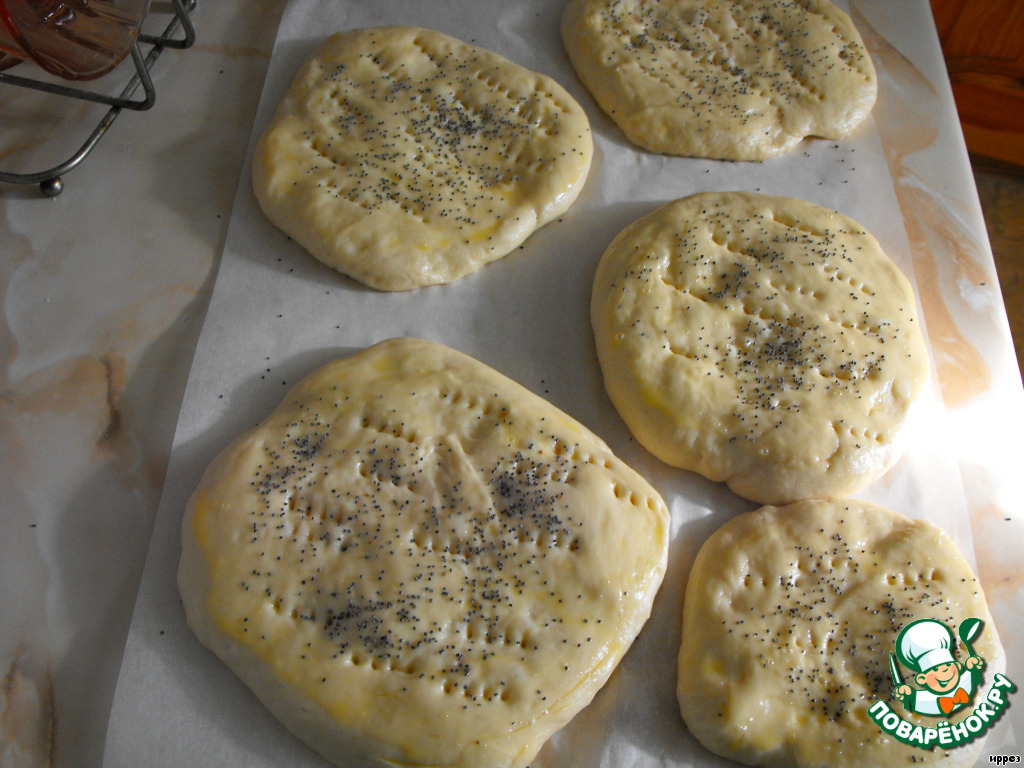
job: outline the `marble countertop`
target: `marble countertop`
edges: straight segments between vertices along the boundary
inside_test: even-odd
[[[153,69],[158,101],[149,112],[124,112],[86,161],[66,176],[63,194],[46,200],[35,187],[0,184],[0,377],[0,766],[101,765],[112,702],[196,345],[214,287],[247,149],[285,0],[200,2],[192,15],[198,39],[188,51],[166,50]],[[955,458],[969,508],[974,560],[1007,645],[1009,678],[1024,681],[1024,641],[1018,640],[1024,584],[1018,565],[1024,537],[1022,451],[1012,437],[1024,430],[1024,394],[981,212],[926,0],[850,0],[880,72],[880,98],[874,114],[911,254]],[[103,109],[55,103],[51,97],[0,86],[0,170],[25,172],[53,165],[91,129]],[[1021,707],[1010,709],[1019,732]]]

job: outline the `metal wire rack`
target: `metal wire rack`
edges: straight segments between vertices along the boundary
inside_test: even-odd
[[[64,189],[63,176],[79,165],[99,142],[123,110],[142,111],[150,109],[156,101],[156,91],[149,72],[165,48],[186,49],[193,44],[196,35],[190,16],[196,5],[196,0],[171,0],[170,20],[161,34],[140,33],[130,51],[130,58],[135,71],[121,91],[114,95],[100,91],[85,90],[35,78],[0,72],[0,84],[28,88],[61,97],[98,103],[109,107],[96,127],[81,146],[64,162],[42,171],[27,173],[13,173],[0,170],[0,182],[20,184],[38,184],[42,194],[48,197],[56,197]],[[143,94],[135,96],[141,86]],[[143,48],[148,46],[148,50],[144,55]]]

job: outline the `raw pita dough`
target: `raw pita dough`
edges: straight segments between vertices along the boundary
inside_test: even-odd
[[[759,160],[791,150],[807,135],[837,139],[850,133],[869,113],[876,99],[877,85],[874,67],[860,37],[848,16],[826,0],[569,0],[561,23],[565,48],[579,76],[601,106],[634,144],[654,152],[732,160]]]
[[[667,559],[668,511],[656,492],[589,431],[542,399],[471,358],[432,342],[396,338],[324,367],[299,384],[265,422],[237,440],[212,463],[191,500],[184,520],[179,585],[190,626],[290,730],[338,765],[525,767],[547,738],[590,702],[620,661],[649,614]]]
[[[552,79],[519,66],[498,55],[433,31],[406,26],[345,31],[330,38],[301,68],[254,152],[252,177],[255,195],[268,218],[322,262],[375,289],[400,290],[451,282],[512,251],[535,230],[567,210],[582,188],[591,163],[592,143],[588,121],[581,107]]]
[[[982,745],[980,739],[956,748],[927,750],[904,744],[884,732],[866,713],[876,700],[884,700],[903,719],[934,729],[939,718],[910,714],[894,698],[889,662],[900,628],[916,619],[937,619],[954,631],[965,618],[981,618],[986,624],[971,649],[983,659],[983,684],[987,689],[995,672],[1005,670],[1005,658],[977,579],[952,540],[935,526],[866,502],[813,500],[780,507],[766,507],[734,518],[710,537],[696,557],[686,588],[678,672],[678,701],[688,729],[711,751],[746,764],[798,768],[877,768],[926,764],[948,767],[973,765]],[[948,718],[953,722],[965,719],[974,707],[969,707]],[[968,653],[960,646],[956,657],[963,662]]]
[[[871,235],[848,217],[804,201],[745,193],[703,193],[670,203],[627,227],[607,248],[594,279],[591,315],[606,390],[638,441],[663,461],[727,483],[737,494],[760,503],[783,503],[797,499],[850,495],[888,470],[904,451],[910,408],[924,388],[930,368],[911,285]]]

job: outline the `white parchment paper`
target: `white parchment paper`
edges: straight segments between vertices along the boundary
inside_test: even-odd
[[[913,280],[906,236],[877,131],[870,120],[843,141],[810,141],[792,154],[757,164],[719,162],[651,155],[628,144],[579,83],[564,53],[558,32],[562,0],[475,0],[427,2],[417,0],[292,0],[284,14],[253,132],[257,137],[299,66],[329,33],[347,28],[391,24],[427,26],[490,49],[560,81],[588,110],[595,138],[595,159],[586,187],[571,210],[536,234],[511,255],[454,284],[398,294],[372,292],[319,264],[273,227],[259,212],[244,168],[219,273],[185,396],[164,491],[111,716],[104,765],[110,768],[325,766],[325,762],[285,731],[217,659],[197,643],[185,624],[175,585],[182,509],[206,465],[235,436],[261,419],[302,376],[330,360],[392,336],[413,335],[441,342],[473,356],[542,395],[603,437],[617,454],[648,478],[668,502],[674,519],[670,566],[652,618],[616,673],[592,704],[544,748],[534,767],[629,768],[727,765],[703,749],[685,730],[673,695],[682,596],[691,560],[708,535],[737,512],[754,508],[719,485],[660,463],[634,442],[604,393],[589,326],[589,293],[595,267],[606,245],[627,224],[668,201],[703,190],[745,190],[798,197],[839,210],[863,224]],[[969,521],[958,467],[946,445],[945,412],[934,386],[925,403],[929,415],[905,459],[887,476],[859,495],[916,517],[925,517],[945,528],[972,558]]]

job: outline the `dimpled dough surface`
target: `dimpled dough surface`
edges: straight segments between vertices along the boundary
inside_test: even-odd
[[[742,193],[704,193],[670,203],[627,227],[607,248],[595,275],[591,312],[598,354],[607,391],[636,438],[662,461],[728,484],[737,494],[760,503],[783,503],[799,499],[850,495],[888,470],[904,451],[912,406],[922,391],[930,369],[911,285],[871,235],[848,217],[802,200]]]
[[[981,746],[981,738],[959,748],[927,750],[904,744],[884,732],[866,713],[875,700],[881,699],[912,724],[935,728],[939,718],[910,714],[894,698],[888,660],[901,627],[917,619],[934,618],[954,631],[965,618],[980,618],[986,623],[971,649],[984,660],[983,683],[987,691],[995,672],[1004,670],[1005,658],[976,577],[951,539],[936,527],[867,502],[812,500],[781,507],[766,507],[736,517],[711,536],[695,559],[685,593],[678,679],[679,704],[687,727],[709,750],[746,764],[795,768],[873,768],[934,763],[948,768],[973,765]],[[971,714],[970,706],[948,718],[954,724]],[[954,655],[962,662],[968,655],[962,644]]]
[[[338,765],[463,766],[467,768],[525,767],[546,739],[589,702],[617,665],[648,616],[667,561],[668,511],[656,492],[584,427],[537,396],[467,356],[432,342],[394,338],[322,368],[300,383],[263,423],[236,441],[212,463],[188,505],[178,583],[191,627],[293,732]]]
[[[581,80],[630,141],[645,149],[672,154],[734,160],[761,160],[793,149],[807,135],[837,139],[850,133],[871,111],[877,92],[876,73],[860,37],[847,15],[826,0],[570,0],[563,15],[562,34],[565,48]]]
[[[561,86],[498,55],[433,31],[408,26],[352,30],[332,36],[301,68],[254,152],[252,176],[255,195],[268,218],[322,262],[375,289],[400,290],[451,282],[512,251],[536,229],[570,208],[585,181],[593,154],[587,115]]]

